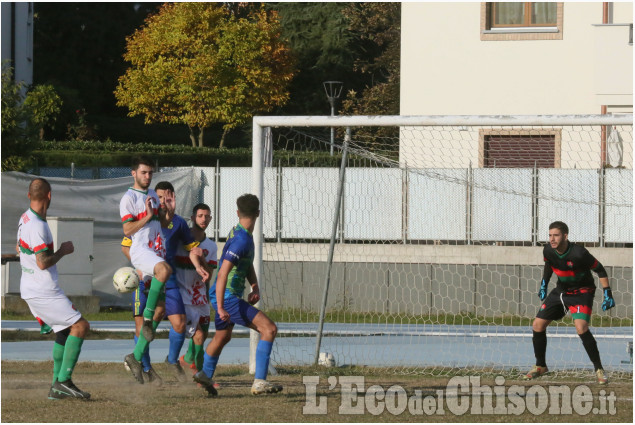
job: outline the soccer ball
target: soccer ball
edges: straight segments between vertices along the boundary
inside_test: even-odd
[[[121,293],[128,293],[133,291],[138,288],[139,284],[139,278],[137,274],[135,269],[131,267],[122,267],[116,271],[113,277],[113,284],[116,290]]]
[[[318,365],[328,367],[334,367],[335,365],[335,361],[334,357],[332,353],[326,353],[322,352],[320,353],[319,354],[318,361]]]

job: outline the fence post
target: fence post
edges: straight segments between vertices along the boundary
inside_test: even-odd
[[[538,240],[538,176],[537,161],[534,161],[534,166],[532,172],[532,225],[531,223],[532,231],[532,246],[537,246]]]
[[[215,242],[217,243],[219,242],[220,224],[220,204],[219,200],[220,178],[220,166],[219,159],[217,159],[214,175],[214,230],[214,234]]]
[[[75,165],[73,161],[71,164],[71,179],[75,179],[74,178]]]

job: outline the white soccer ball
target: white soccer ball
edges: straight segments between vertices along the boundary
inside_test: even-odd
[[[135,269],[131,267],[122,267],[116,271],[113,277],[113,284],[116,290],[121,293],[128,293],[133,291],[137,289],[139,285],[139,278],[137,274]]]

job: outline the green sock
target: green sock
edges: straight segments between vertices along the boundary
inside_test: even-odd
[[[188,363],[190,364],[194,362],[194,342],[191,338],[190,341],[187,352],[184,356],[184,360]]]
[[[156,306],[165,284],[153,277],[151,283],[150,289],[147,297],[146,306],[144,310],[143,315],[145,319],[153,319],[154,313]]]
[[[204,361],[204,352],[203,345],[196,345],[195,343],[194,348],[194,355],[196,363],[196,367],[198,371],[202,370]]]
[[[69,335],[65,345],[63,358],[60,370],[58,373],[58,381],[63,382],[71,378],[72,373],[79,357],[84,339]]]
[[[53,385],[59,374],[62,364],[64,353],[65,347],[56,342],[54,343],[53,352]]]
[[[142,332],[140,332],[135,348],[133,352],[135,359],[140,362],[145,351],[147,346],[149,345],[149,343],[144,336]]]
[[[152,325],[153,329],[156,331],[156,330],[158,327],[160,323],[160,321],[157,321],[153,320]]]

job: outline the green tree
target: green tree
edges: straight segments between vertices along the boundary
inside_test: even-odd
[[[1,147],[2,157],[2,171],[23,169],[28,161],[30,153],[35,147],[39,139],[43,139],[45,127],[54,123],[63,103],[51,85],[38,85],[30,87],[23,96],[26,88],[22,82],[15,82],[13,76],[13,69],[6,61],[2,66],[2,90],[1,127],[2,143]]]
[[[146,123],[187,124],[192,145],[203,146],[204,129],[215,123],[223,123],[224,132],[220,142],[222,148],[227,131],[243,123],[254,114],[267,112],[289,100],[287,87],[293,75],[293,65],[289,51],[280,35],[280,26],[276,12],[262,9],[250,11],[247,17],[238,16],[222,3],[173,3],[162,6],[158,13],[147,18],[144,26],[127,39],[127,50],[123,58],[132,64],[121,78],[115,92],[118,105],[129,108],[129,116],[143,115]]]

